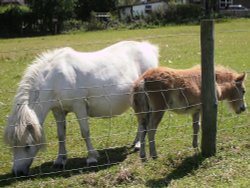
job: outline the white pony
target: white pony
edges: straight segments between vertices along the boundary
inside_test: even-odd
[[[12,171],[15,176],[27,175],[32,162],[40,148],[44,145],[43,124],[47,114],[51,109],[57,124],[57,130],[59,141],[59,149],[58,156],[54,163],[57,166],[62,166],[66,164],[65,132],[66,126],[65,118],[68,112],[74,112],[80,125],[81,133],[85,140],[88,152],[87,164],[97,163],[98,153],[93,147],[91,142],[87,117],[110,117],[124,113],[131,105],[130,98],[134,81],[143,73],[150,68],[158,66],[158,48],[147,42],[123,41],[106,48],[99,51],[86,53],[76,51],[70,48],[57,49],[43,54],[37,58],[34,62],[26,71],[20,83],[14,102],[12,112],[8,120],[8,125],[5,131],[5,140],[13,149],[14,162]]]

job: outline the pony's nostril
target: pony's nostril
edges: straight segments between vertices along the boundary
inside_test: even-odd
[[[240,109],[243,113],[246,109],[246,107],[245,106],[241,106]]]

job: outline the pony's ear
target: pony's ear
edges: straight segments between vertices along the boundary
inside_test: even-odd
[[[29,133],[30,133],[33,138],[35,142],[36,143],[40,143],[41,141],[41,131],[36,129],[40,129],[36,127],[38,126],[34,126],[31,124],[27,124],[26,128]]]
[[[241,74],[236,78],[235,82],[237,82],[235,83],[242,82],[246,79],[247,74],[245,72]]]

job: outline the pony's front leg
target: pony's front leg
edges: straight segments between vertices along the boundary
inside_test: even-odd
[[[88,122],[87,110],[86,109],[86,104],[80,103],[75,106],[75,112],[80,126],[82,138],[83,137],[85,140],[88,152],[88,154],[87,161],[86,161],[88,166],[94,164],[95,164],[99,161],[97,159],[99,156],[98,152],[95,150],[93,146],[90,138],[90,134]]]
[[[193,117],[193,140],[192,144],[194,148],[198,148],[198,139],[199,125],[200,113],[198,112],[194,114],[193,115],[192,119]]]
[[[66,163],[67,157],[67,153],[65,145],[66,138],[65,134],[66,130],[66,112],[59,110],[53,109],[55,110],[52,110],[54,117],[56,120],[57,128],[57,132],[58,136],[59,144],[58,156],[55,162],[54,163],[54,167],[57,168],[64,168]]]

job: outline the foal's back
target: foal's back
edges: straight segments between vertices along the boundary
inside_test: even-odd
[[[144,85],[144,89],[148,94],[151,106],[156,110],[170,109],[178,113],[189,113],[187,112],[193,113],[194,109],[195,111],[199,110],[200,105],[201,85],[201,73],[200,68],[201,67],[197,66],[190,69],[186,69],[184,70],[180,69],[178,70],[165,67],[160,67],[151,69],[145,72],[140,78],[137,82],[135,87],[138,87],[142,82]]]

